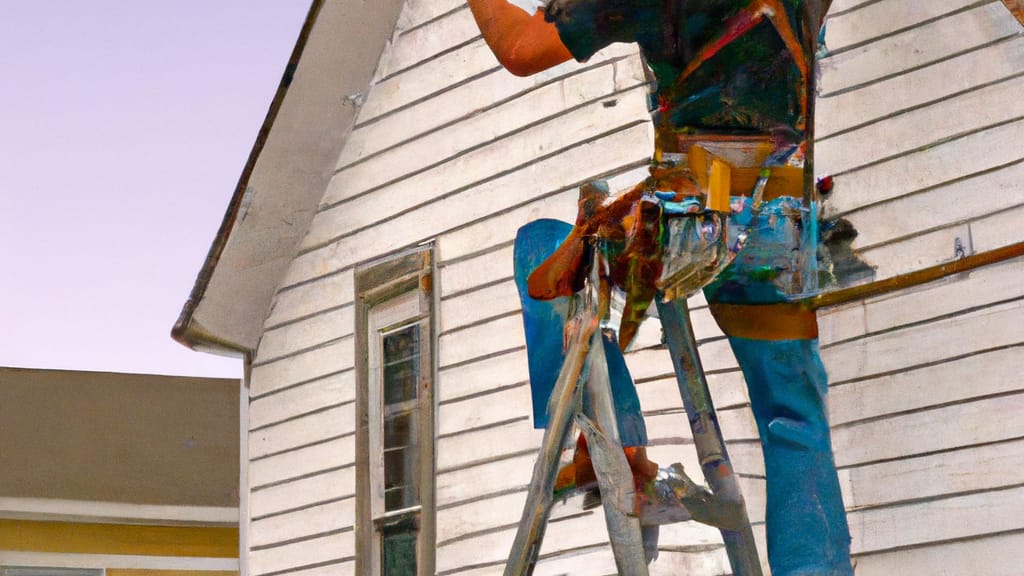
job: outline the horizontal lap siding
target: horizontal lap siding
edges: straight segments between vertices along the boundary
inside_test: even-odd
[[[938,542],[951,542],[968,554],[987,549],[985,542],[1022,528],[1010,508],[991,527],[960,514],[966,505],[999,510],[992,502],[1016,496],[1020,478],[1012,464],[1020,461],[1024,435],[1012,415],[1022,409],[1021,383],[1012,376],[1017,350],[1001,348],[1020,340],[1020,261],[823,314],[823,354],[835,382],[830,399],[841,483],[850,514],[856,556],[863,566],[892,566],[915,574],[914,562],[897,560],[902,549],[910,560]],[[1022,202],[1015,163],[1021,158],[1016,102],[989,113],[978,110],[978,102],[999,102],[1018,92],[1020,66],[999,61],[993,70],[972,70],[966,78],[930,99],[919,93],[888,96],[911,73],[915,84],[955,64],[976,63],[1003,55],[1017,59],[1018,38],[1000,35],[999,13],[987,3],[948,1],[917,7],[859,31],[837,29],[848,45],[890,42],[887,53],[944,30],[967,27],[955,47],[934,47],[889,61],[851,47],[842,66],[869,65],[877,76],[836,82],[822,104],[871,111],[879,120],[825,116],[822,146],[825,165],[833,155],[842,181],[874,184],[863,197],[837,190],[833,212],[843,212],[862,228],[862,243],[874,249],[885,276],[910,271],[951,258],[953,239],[940,234],[955,224],[957,236],[1012,211]],[[506,457],[487,447],[476,461],[465,455],[445,460],[452,467],[441,472],[441,499],[453,514],[441,514],[442,556],[455,558],[441,573],[499,574],[529,478],[528,466],[541,436],[530,432],[524,349],[509,261],[516,227],[540,216],[573,217],[575,194],[572,190],[512,209],[508,218],[488,220],[441,236],[444,344],[453,349],[443,360],[442,380],[457,388],[441,408],[451,430],[468,429],[458,446],[480,445],[504,437]],[[693,318],[705,365],[759,539],[763,544],[764,468],[744,384],[728,346],[701,302],[694,302]],[[690,471],[698,468],[667,355],[660,347],[660,331],[646,324],[628,361],[637,383],[651,438],[651,457],[664,464],[680,460]],[[611,562],[600,517],[573,517],[574,501],[555,511],[570,518],[551,525],[546,537],[567,550],[540,562],[556,573],[598,573]],[[706,529],[702,543],[689,524],[665,529],[654,573],[721,573],[726,570],[717,533]],[[848,20],[863,9],[882,14],[897,7],[892,1],[848,5]],[[975,250],[998,247],[1001,235],[993,232]],[[948,113],[956,116],[932,133],[916,128],[938,124]],[[886,140],[891,130],[902,130],[908,138]],[[1007,146],[985,153],[993,137]],[[936,170],[908,172],[906,162]],[[979,163],[949,160],[962,152]],[[899,212],[883,220],[885,202]],[[990,202],[976,198],[979,188],[991,194]],[[964,386],[972,377],[985,379],[984,384]],[[859,89],[875,95],[858,103]],[[459,442],[456,431],[441,442]]]
[[[438,240],[445,258],[443,265],[458,263],[472,256],[483,256],[490,250],[511,245],[517,230],[525,223],[542,217],[572,220],[576,217],[578,190],[571,185],[544,195],[540,198],[518,204],[503,213],[474,221],[442,234]],[[637,166],[630,170],[595,173],[592,177],[609,177],[609,187],[614,190],[626,189],[646,177],[646,167],[649,151],[641,156],[638,150],[636,158],[631,158],[627,165]],[[510,262],[504,262],[505,274],[511,275]],[[626,151],[633,149],[627,146],[619,155],[627,158]],[[643,144],[643,149],[648,150],[648,144]],[[609,139],[607,144],[617,144]]]
[[[953,260],[960,245],[967,254],[994,249],[1019,240],[1014,224],[1024,217],[1024,189],[1020,185],[1024,153],[1024,32],[1000,2],[956,0],[916,3],[887,0],[851,5],[829,18],[826,39],[830,54],[823,59],[815,162],[819,173],[836,175],[835,193],[824,203],[827,214],[848,218],[860,231],[854,246],[868,263],[876,267],[878,278],[890,277]]]
[[[857,568],[858,574],[877,575],[903,574],[909,576],[928,576],[940,574],[982,574],[986,576],[1017,576],[1020,572],[1020,563],[1008,560],[1007,551],[1019,548],[1022,533],[1011,533],[982,539],[941,543],[934,545],[858,558]]]
[[[264,518],[351,497],[355,491],[355,476],[352,466],[339,469],[313,473],[283,482],[253,489],[250,513],[254,522]]]
[[[491,171],[482,182],[467,183],[437,202],[408,206],[395,197],[382,193],[380,201],[390,203],[398,214],[360,224],[360,231],[320,247],[312,247],[297,257],[286,277],[297,283],[312,281],[403,246],[412,245],[474,223],[496,217],[494,213],[523,205],[531,199],[550,195],[564,188],[568,189],[599,174],[642,161],[639,153],[631,158],[621,151],[643,147],[649,142],[650,128],[647,124],[639,123],[621,128],[596,141],[588,141],[569,144],[559,155],[512,168],[511,172]],[[315,230],[321,219],[315,218],[312,232],[327,238],[332,232],[325,229],[322,233]],[[544,185],[544,179],[558,177],[559,184]],[[492,159],[501,158],[501,147],[494,147]],[[605,109],[599,105],[590,109],[595,113]],[[332,218],[337,209],[322,213]],[[639,98],[643,93],[636,89],[631,95]],[[528,145],[525,141],[514,145]]]
[[[354,461],[355,448],[354,435],[324,441],[304,447],[291,450],[284,454],[251,460],[249,469],[250,485],[254,490],[307,476]]]
[[[465,7],[463,0],[439,0],[425,1],[419,0],[407,2],[399,18],[398,26],[399,30],[409,30],[424,26],[448,13]]]
[[[859,574],[934,574],[934,562],[920,563],[920,558],[948,549],[958,553],[941,552],[951,566],[967,566],[980,550],[989,550],[1008,533],[1024,533],[1018,502],[1024,481],[1018,463],[1024,461],[1024,428],[1018,416],[1024,408],[1024,384],[1019,377],[1024,339],[1024,261],[1019,258],[931,284],[823,312],[823,357],[833,379],[830,397],[834,448],[849,516]],[[1024,552],[1006,548],[998,562],[1020,566]]]
[[[1024,261],[1017,259],[919,287],[824,311],[820,317],[823,357],[832,379],[830,402],[834,447],[850,523],[858,574],[1018,573],[1024,553],[1008,543],[1024,534],[1020,507],[1023,478],[1017,464],[1024,459],[1024,431],[1018,416],[1024,407],[1024,384],[1019,377],[1024,339]],[[955,259],[958,244],[970,255],[1020,241],[1019,225],[1024,219],[1024,109],[1020,95],[1024,86],[1024,33],[1000,2],[945,0],[922,2],[836,0],[828,25],[827,40],[830,55],[823,60],[815,162],[820,173],[836,175],[835,192],[825,203],[826,213],[849,219],[861,233],[853,245],[883,279]]]
[[[317,379],[256,397],[252,401],[254,416],[250,417],[250,428],[254,429],[266,427],[283,421],[354,401],[354,388],[351,384],[352,371]]]
[[[872,7],[873,16],[858,10],[829,19],[826,43],[833,54],[823,59],[821,89],[823,97],[847,91],[938,62],[978,47],[1017,34],[1019,26],[1013,19],[1006,16],[1006,10],[998,0],[986,2],[968,11],[951,11],[938,18],[921,21],[919,25],[864,41],[852,47],[830,43],[831,33],[840,34],[840,28],[859,27],[862,21],[874,18],[888,18],[890,14],[901,14],[907,9],[897,0],[882,0],[882,6]]]

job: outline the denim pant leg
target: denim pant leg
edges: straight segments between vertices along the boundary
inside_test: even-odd
[[[766,517],[769,562],[774,576],[852,576],[849,554],[850,537],[831,446],[826,403],[827,375],[819,355],[815,326],[806,326],[798,335],[778,331],[794,318],[775,318],[787,311],[758,307],[765,305],[782,305],[815,286],[807,283],[815,277],[816,210],[813,204],[798,223],[791,215],[802,211],[801,202],[792,198],[777,198],[754,215],[748,206],[729,223],[751,227],[748,242],[732,264],[704,291],[710,304],[733,304],[740,324],[722,327],[727,332],[743,332],[743,338],[730,333],[729,341],[745,377],[762,445],[766,471],[767,504]],[[797,324],[815,322],[813,315]]]
[[[849,554],[850,537],[832,452],[826,407],[827,375],[819,357],[817,340],[758,340],[730,337],[730,343],[744,373],[763,448],[767,480],[767,535],[769,560],[774,576],[821,575],[852,576]]]

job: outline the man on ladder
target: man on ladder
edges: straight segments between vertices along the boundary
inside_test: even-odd
[[[703,197],[705,209],[728,213],[751,232],[745,249],[705,290],[714,317],[728,337],[746,379],[764,453],[767,478],[767,529],[769,560],[774,576],[850,575],[849,533],[833,460],[825,404],[827,378],[818,354],[816,314],[796,301],[816,291],[816,203],[812,164],[814,55],[828,0],[554,0],[532,14],[503,0],[468,0],[482,34],[502,64],[515,75],[530,75],[573,58],[583,61],[612,42],[637,42],[657,80],[657,107],[653,113],[657,132],[651,178],[644,194],[694,185],[696,192],[681,195]],[[534,297],[555,297],[572,267],[573,242],[583,241],[570,234],[544,269],[531,276],[529,290]],[[629,290],[619,344],[624,348],[654,295],[651,289]],[[633,472],[647,474],[650,466],[633,452]],[[638,261],[651,256],[635,251]]]

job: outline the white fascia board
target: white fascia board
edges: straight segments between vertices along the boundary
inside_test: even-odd
[[[9,551],[0,549],[0,565],[27,567],[49,567],[111,569],[171,570],[186,571],[238,571],[238,559],[230,558],[153,556],[131,555],[35,552]]]
[[[0,497],[0,518],[10,519],[123,524],[238,526],[238,507],[156,505],[41,498],[16,498]]]

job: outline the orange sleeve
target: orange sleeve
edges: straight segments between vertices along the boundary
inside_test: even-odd
[[[486,42],[502,65],[510,72],[518,76],[527,76],[541,71],[571,59],[571,54],[561,41],[556,28],[552,23],[545,21],[543,12],[539,11],[532,16],[504,0],[468,0],[470,8]]]
[[[1024,0],[1003,0],[1003,2],[1013,15],[1024,25]]]

